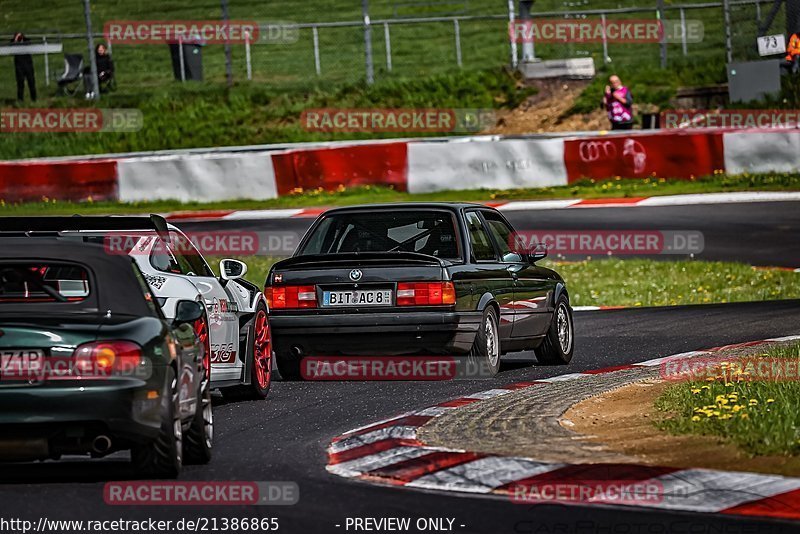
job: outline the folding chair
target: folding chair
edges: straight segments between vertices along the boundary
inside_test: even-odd
[[[81,54],[64,54],[64,64],[65,68],[63,73],[57,82],[60,90],[63,95],[74,96],[83,89],[83,58]]]

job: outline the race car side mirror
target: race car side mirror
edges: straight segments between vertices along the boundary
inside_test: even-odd
[[[204,308],[202,304],[196,301],[188,300],[181,300],[176,305],[174,324],[177,325],[188,323],[192,323],[202,318],[204,312]]]
[[[247,273],[247,265],[241,261],[233,259],[222,259],[219,264],[220,268],[220,275],[223,280],[233,280],[241,278]]]

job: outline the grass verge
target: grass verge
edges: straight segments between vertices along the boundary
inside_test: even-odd
[[[748,191],[783,191],[800,190],[800,174],[777,173],[735,175],[717,174],[692,180],[670,180],[663,178],[592,180],[582,180],[567,186],[505,190],[491,189],[452,191],[418,194],[410,194],[385,187],[369,186],[350,188],[340,187],[338,191],[311,190],[267,200],[235,200],[204,203],[195,202],[185,203],[173,200],[128,203],[110,202],[66,202],[49,199],[32,203],[7,203],[0,199],[0,216],[96,214],[164,213],[185,210],[264,209],[333,206],[383,202],[422,201],[483,201],[637,197],[698,193]]]
[[[567,280],[573,306],[597,305],[612,306],[660,306],[788,299],[800,298],[800,273],[777,270],[757,270],[744,264],[720,262],[686,261],[669,262],[632,259],[628,260],[604,259],[574,263],[561,263],[546,261],[542,264],[555,269]],[[248,264],[247,279],[260,286],[264,284],[269,268],[280,258],[251,256],[239,258]],[[220,258],[208,258],[215,271]]]
[[[728,373],[700,381],[685,382],[671,386],[656,400],[656,408],[668,416],[657,424],[662,428],[676,434],[695,434],[720,437],[733,443],[751,455],[797,455],[800,451],[800,412],[797,408],[797,400],[800,396],[800,381],[773,381],[753,380],[746,371],[742,374]],[[759,354],[760,358],[795,360],[793,364],[795,370],[800,360],[800,342],[787,345],[770,347]]]

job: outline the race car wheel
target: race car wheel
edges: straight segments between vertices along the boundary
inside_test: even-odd
[[[161,425],[159,434],[156,439],[147,443],[134,446],[131,451],[131,460],[136,473],[154,477],[175,478],[180,474],[182,466],[183,443],[182,422],[180,416],[180,396],[176,372],[171,366],[168,371],[167,382],[162,393],[161,412]]]
[[[251,375],[252,377],[251,388],[253,398],[260,399],[266,398],[271,385],[272,357],[273,350],[271,338],[271,333],[266,308],[262,302],[257,309],[253,324],[254,332],[253,353]]]
[[[551,324],[545,337],[541,344],[535,351],[539,363],[545,365],[565,365],[571,361],[574,347],[574,333],[572,312],[566,295],[561,295],[557,301]]]
[[[481,374],[492,376],[496,375],[499,371],[501,350],[497,314],[492,306],[487,306],[483,313],[480,326],[471,349],[466,360],[471,364],[470,367],[477,366]]]
[[[213,443],[213,416],[210,381],[204,378],[195,413],[190,427],[186,433],[183,443],[184,449],[184,464],[206,464],[211,460]]]
[[[245,399],[260,400],[266,398],[271,387],[273,356],[272,336],[266,306],[260,302],[255,313],[251,327],[253,344],[251,352],[253,357],[249,359],[250,371],[250,385],[231,387],[222,390],[224,396],[231,399]]]
[[[208,324],[208,319],[206,313],[204,312],[203,316],[194,323],[193,328],[198,341],[204,348],[204,352],[203,363],[206,381],[210,381],[211,377],[211,355],[210,340]]]

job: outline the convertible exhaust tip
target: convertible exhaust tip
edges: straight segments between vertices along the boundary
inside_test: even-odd
[[[106,453],[111,450],[112,446],[112,441],[108,436],[104,435],[99,435],[95,437],[92,443],[92,451],[98,454],[102,454]]]

